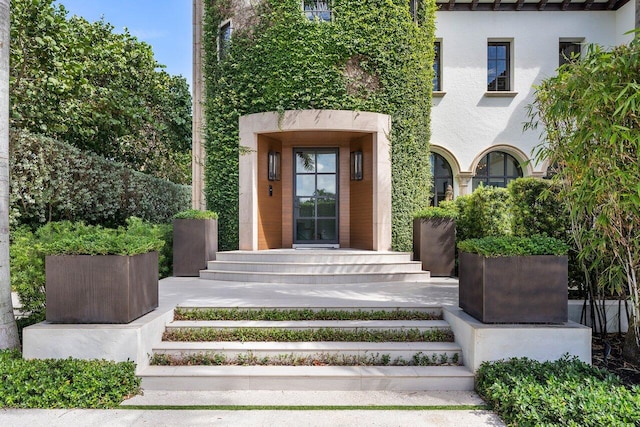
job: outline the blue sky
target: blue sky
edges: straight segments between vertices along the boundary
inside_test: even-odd
[[[126,27],[132,35],[152,46],[157,62],[166,66],[166,71],[173,75],[183,75],[191,85],[192,55],[192,0],[59,0],[55,2],[64,5],[70,15],[76,15],[81,16],[91,22],[99,20],[104,17],[105,21],[111,23],[119,33]]]

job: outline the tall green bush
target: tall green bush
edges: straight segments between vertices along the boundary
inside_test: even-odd
[[[640,40],[637,36],[630,44],[608,49],[592,45],[587,47],[581,59],[559,68],[557,75],[544,80],[536,89],[534,102],[530,108],[530,122],[527,127],[535,129],[539,124],[544,126],[544,141],[536,156],[558,166],[554,178],[562,188],[561,196],[570,209],[571,231],[584,271],[585,285],[593,295],[614,290],[632,299],[633,316],[637,322],[640,317],[640,159],[640,92],[637,87],[640,73]],[[640,322],[633,328],[636,338],[628,340],[626,348],[636,348],[635,361],[640,363]]]
[[[568,208],[559,196],[560,187],[551,181],[534,178],[520,178],[513,181],[508,185],[509,199],[509,205],[511,216],[511,226],[513,235],[526,237],[539,234],[557,238],[563,240],[567,240],[569,227]]]
[[[204,45],[206,56],[205,72],[206,88],[206,193],[208,207],[220,214],[220,248],[231,249],[238,246],[238,157],[242,149],[238,145],[238,117],[251,113],[309,109],[333,109],[377,112],[390,115],[392,120],[391,142],[392,174],[392,244],[394,249],[411,250],[413,212],[428,204],[430,183],[429,154],[429,121],[431,98],[435,6],[433,0],[420,1],[417,22],[411,17],[407,0],[363,1],[335,0],[331,2],[334,19],[330,22],[309,21],[303,14],[300,0],[265,0],[254,3],[237,16],[233,15],[234,7],[243,3],[226,0],[205,1]],[[234,31],[224,56],[219,58],[217,41],[220,24],[231,17],[234,21]]]
[[[456,224],[457,241],[475,238],[480,238],[490,236],[499,236],[511,234],[511,222],[508,201],[508,191],[504,188],[478,186],[470,195],[460,196],[450,203],[454,204],[458,213]]]
[[[130,170],[123,165],[83,151],[59,141],[22,131],[11,134],[11,216],[13,225],[24,224],[35,226],[50,221],[69,220],[74,221],[81,220],[89,223],[113,226],[124,224],[127,218],[134,216],[156,223],[169,222],[174,214],[190,207],[190,187],[176,184]]]

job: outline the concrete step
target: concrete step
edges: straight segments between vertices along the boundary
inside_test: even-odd
[[[443,320],[420,320],[416,321],[402,320],[389,321],[387,320],[363,321],[330,321],[322,320],[320,321],[173,321],[168,324],[166,328],[167,332],[182,329],[206,329],[210,328],[223,329],[254,328],[275,329],[302,330],[328,328],[354,331],[357,330],[401,330],[416,329],[421,331],[432,330],[450,330],[449,324]]]
[[[192,390],[196,391],[231,390],[378,390],[401,391],[427,391],[431,390],[448,391],[474,390],[474,375],[465,366],[392,366],[202,366],[150,366],[141,371],[142,388],[148,390]]]
[[[321,274],[253,272],[224,271],[214,270],[202,270],[199,278],[212,280],[237,282],[268,283],[307,284],[345,284],[368,283],[399,282],[427,282],[431,279],[429,272],[421,271],[394,273],[381,272],[379,273],[333,273]]]
[[[347,249],[276,249],[265,251],[230,251],[218,252],[215,259],[221,261],[283,263],[338,264],[358,264],[411,262],[411,254],[404,252],[385,252]]]
[[[207,270],[224,271],[247,272],[286,273],[321,274],[387,273],[422,272],[422,266],[420,262],[414,261],[407,262],[365,263],[355,263],[351,264],[343,263],[312,263],[306,262],[302,263],[284,262],[259,262],[237,261],[224,261],[216,260],[208,262]]]
[[[178,305],[179,308],[191,310],[205,309],[236,310],[242,311],[275,310],[287,311],[288,310],[337,311],[362,312],[381,311],[388,312],[403,311],[429,313],[435,316],[442,316],[442,305],[422,306],[352,306],[331,307],[293,306],[269,306],[265,305],[246,307],[222,307],[216,304],[209,305],[200,303],[196,306],[187,303]]]
[[[389,355],[392,361],[399,358],[409,361],[418,353],[428,357],[446,355],[450,361],[457,354],[458,363],[462,363],[461,347],[455,343],[445,342],[384,342],[380,343],[370,342],[167,342],[163,341],[152,349],[154,353],[178,357],[191,355],[214,354],[223,354],[230,358],[243,354],[250,353],[258,357],[286,355],[309,357],[320,354],[332,355],[363,356]]]

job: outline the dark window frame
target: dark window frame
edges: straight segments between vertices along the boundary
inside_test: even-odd
[[[577,62],[580,58],[582,53],[582,41],[573,40],[559,40],[559,66],[569,63]],[[569,52],[566,51],[569,50]]]
[[[444,185],[439,189],[439,184],[443,184],[451,185],[452,189],[454,187],[453,176],[453,170],[450,164],[445,157],[440,154],[431,151],[430,155],[431,169],[433,182],[432,183],[432,196],[430,199],[430,206],[438,206],[441,201],[446,200],[446,186]],[[447,174],[440,175],[438,172],[437,162],[441,161],[447,170]]]
[[[441,77],[442,69],[441,53],[442,45],[442,41],[438,40],[434,42],[434,62],[433,66],[434,70],[433,91],[442,91],[442,75]]]
[[[487,91],[492,92],[507,92],[511,91],[512,82],[511,61],[512,63],[511,52],[511,41],[489,41],[487,44]],[[491,47],[500,48],[505,48],[505,54],[504,58],[500,55],[496,54],[495,56],[491,55]],[[499,61],[505,61],[506,66],[503,73],[497,74]],[[491,72],[492,68],[496,70],[495,77]],[[501,86],[500,81],[505,84]],[[498,52],[499,48],[494,50]],[[489,80],[493,77],[493,80]]]
[[[231,20],[227,20],[220,25],[218,31],[218,59],[223,59],[227,54],[233,30],[232,22]]]
[[[503,185],[498,185],[498,187],[506,188],[510,181],[518,178],[523,177],[523,169],[518,160],[512,155],[504,151],[496,150],[485,154],[476,167],[473,178],[472,187],[475,191],[481,181],[486,186],[495,186],[497,185],[489,184],[501,180]],[[494,174],[490,174],[491,157],[496,154],[503,155],[503,159],[502,174],[498,175]],[[512,161],[518,174],[508,174],[508,161]],[[484,161],[484,170],[479,170],[482,166]]]

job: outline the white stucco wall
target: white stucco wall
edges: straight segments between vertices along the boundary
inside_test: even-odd
[[[461,170],[452,170],[455,177],[462,171],[463,179],[455,180],[455,195],[465,194],[460,187],[460,182],[467,182],[476,165],[478,156],[495,146],[514,147],[510,154],[521,152],[524,156],[530,155],[534,147],[539,144],[539,136],[533,131],[523,132],[523,123],[527,121],[526,106],[533,101],[533,86],[545,78],[553,75],[558,65],[558,45],[560,38],[584,39],[587,43],[598,43],[605,46],[615,45],[618,41],[617,25],[622,19],[617,11],[605,12],[439,12],[436,16],[436,38],[441,40],[442,91],[447,93],[441,98],[434,97],[432,113],[432,144],[446,149],[456,158]],[[487,97],[487,39],[511,40],[512,44],[512,90],[518,94],[511,97]],[[525,176],[544,173],[544,166],[531,164],[523,168]]]
[[[636,0],[629,0],[629,2],[619,9],[616,13],[616,29],[617,35],[616,44],[629,43],[633,38],[632,34],[625,35],[625,33],[634,29],[636,24],[636,9],[637,5]]]

